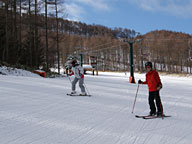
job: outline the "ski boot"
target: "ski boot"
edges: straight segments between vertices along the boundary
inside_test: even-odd
[[[79,95],[82,96],[86,96],[87,95],[86,92],[83,92]]]
[[[160,117],[165,116],[162,112],[157,112],[157,117]]]
[[[76,91],[72,90],[71,94],[76,94]]]
[[[150,111],[149,116],[155,116],[156,114],[156,112]]]

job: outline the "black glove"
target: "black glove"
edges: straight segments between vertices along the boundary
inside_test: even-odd
[[[138,84],[143,84],[143,81],[139,80],[138,79]]]
[[[79,76],[82,78],[83,73],[82,75],[80,72]]]
[[[159,91],[162,89],[162,85],[159,85],[157,88],[158,92]]]

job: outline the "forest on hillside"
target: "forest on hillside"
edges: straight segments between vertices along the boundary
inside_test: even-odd
[[[66,4],[62,0],[0,0],[0,64],[6,63],[14,65],[24,65],[36,68],[42,67],[44,70],[48,71],[52,68],[57,68],[60,74],[60,68],[64,66],[67,58],[70,55],[75,55],[78,57],[81,53],[83,56],[83,63],[88,65],[90,56],[96,57],[97,61],[97,69],[105,71],[129,71],[129,44],[121,39],[125,39],[128,41],[135,41],[140,40],[134,44],[134,65],[135,71],[144,71],[144,63],[147,61],[152,61],[156,69],[160,71],[183,73],[192,73],[192,36],[188,34],[163,30],[150,32],[144,35],[141,35],[134,30],[118,28],[111,29],[101,25],[88,25],[82,22],[72,21],[66,19],[67,12],[64,8],[60,10],[59,6]]]

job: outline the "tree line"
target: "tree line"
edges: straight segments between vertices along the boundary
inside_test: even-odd
[[[48,71],[51,66],[51,62],[53,58],[57,56],[60,60],[59,45],[59,38],[58,23],[59,19],[58,15],[63,12],[58,9],[59,5],[64,2],[61,0],[0,0],[0,22],[1,20],[0,27],[0,61],[5,62],[11,64],[19,64],[26,65],[30,67],[40,68],[38,66],[43,66]],[[51,28],[51,23],[50,18],[54,20],[55,24],[54,33]],[[50,41],[54,41],[55,45],[53,49],[50,43]]]
[[[136,45],[136,61],[137,69],[143,72],[143,68],[141,64],[144,60],[145,61],[149,60],[153,62],[155,68],[160,71],[163,71],[171,73],[192,73],[192,36],[188,34],[186,34],[179,32],[175,32],[163,30],[157,31],[159,30],[157,30],[148,33],[140,37],[144,40],[142,41]]]
[[[66,20],[67,12],[64,8],[65,4],[63,0],[0,0],[0,61],[1,63],[5,62],[9,64],[19,64],[31,67],[38,68],[42,67],[44,70],[48,71],[52,68],[57,68],[57,70],[60,74],[60,68],[64,66],[66,60],[69,55],[76,55],[83,54],[83,60],[85,64],[88,63],[89,56],[95,56],[98,62],[97,66],[98,70],[123,71],[129,70],[129,44],[118,40],[123,38],[130,40],[135,39],[140,39],[142,40],[134,44],[134,65],[136,71],[144,71],[144,63],[149,60],[153,62],[155,68],[161,71],[172,72],[184,72],[191,73],[192,41],[192,36],[188,34],[163,30],[150,32],[144,35],[138,35],[135,30],[116,28],[112,29],[101,25],[94,24],[90,25],[81,22]]]
[[[57,67],[59,73],[61,67],[66,59],[67,55],[72,53],[79,47],[89,47],[84,45],[86,43],[90,43],[86,41],[93,41],[91,45],[97,45],[98,43],[93,44],[95,39],[104,39],[109,37],[111,40],[115,38],[121,28],[117,28],[113,30],[103,26],[99,25],[88,25],[84,23],[72,21],[63,18],[66,14],[65,8],[60,6],[64,6],[64,0],[0,0],[0,61],[5,62],[11,64],[19,64],[26,65],[30,67],[40,68],[38,67],[42,66],[47,72],[52,67]],[[125,32],[128,36],[130,32],[135,32],[132,30],[124,29]],[[103,40],[101,41],[104,43],[107,41]]]
[[[153,63],[155,69],[163,72],[174,73],[192,73],[192,36],[188,34],[183,33],[164,30],[155,30],[157,31],[152,31],[144,35],[138,35],[134,37],[129,36],[129,37],[122,35],[120,37],[128,40],[128,41],[135,41],[133,45],[134,67],[135,71],[142,72],[146,71],[144,66],[145,62],[150,61]],[[104,71],[129,71],[130,68],[129,45],[127,42],[120,41],[115,37],[113,40],[102,37],[100,40],[93,41],[98,45],[89,45],[86,50],[84,50],[85,59],[84,61],[88,64],[88,56],[92,55],[96,56],[98,61],[97,68]],[[132,35],[136,35],[133,32]],[[102,42],[103,39],[106,42]]]

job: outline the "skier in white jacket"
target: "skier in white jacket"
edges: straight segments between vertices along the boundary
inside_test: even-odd
[[[83,84],[84,84],[84,71],[82,67],[78,64],[76,60],[74,60],[71,62],[72,66],[71,73],[69,73],[69,76],[75,75],[75,77],[73,81],[72,82],[72,90],[71,94],[76,94],[76,90],[75,92],[76,86],[76,84],[79,80],[79,86],[81,90],[81,94],[79,95],[87,95],[85,91],[85,88]]]

